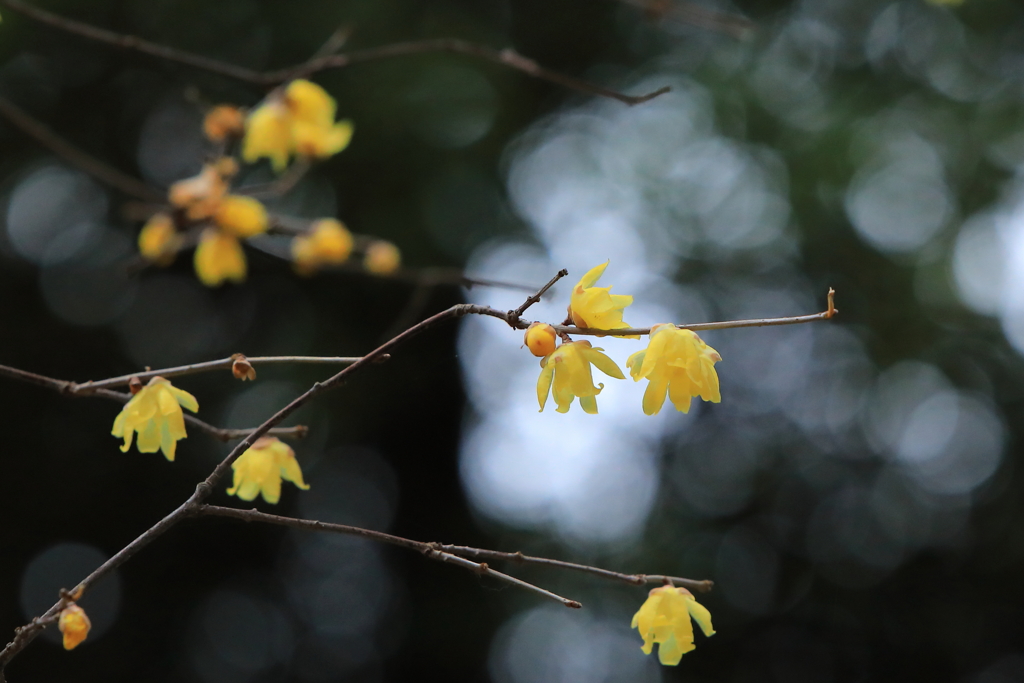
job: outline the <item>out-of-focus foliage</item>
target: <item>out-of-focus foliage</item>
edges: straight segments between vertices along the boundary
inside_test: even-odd
[[[445,35],[515,49],[548,67],[636,93],[671,84],[673,91],[636,108],[568,92],[489,63],[448,55],[401,57],[314,75],[358,131],[345,153],[323,163],[268,209],[309,219],[335,216],[354,232],[392,241],[409,267],[462,266],[472,275],[542,285],[562,266],[571,272],[529,316],[562,321],[574,281],[609,258],[616,290],[635,294],[631,325],[801,314],[822,310],[829,285],[837,289],[838,319],[804,326],[708,332],[701,337],[720,352],[721,403],[642,415],[643,383],[619,382],[601,394],[601,414],[535,412],[537,360],[503,323],[475,318],[428,334],[294,417],[311,435],[293,446],[310,490],[285,489],[275,511],[437,540],[564,557],[617,569],[714,579],[717,587],[700,601],[714,613],[718,633],[669,671],[644,656],[629,618],[644,600],[644,589],[520,567],[509,570],[584,603],[574,612],[410,556],[352,540],[217,521],[189,522],[156,543],[82,599],[93,626],[83,646],[64,655],[56,632],[26,650],[8,670],[8,680],[345,680],[642,681],[677,678],[721,681],[980,681],[1024,679],[1024,483],[1017,472],[1024,419],[1024,9],[1009,0],[968,0],[955,8],[921,0],[701,3],[751,18],[755,27],[742,40],[612,0],[222,2],[66,0],[44,6],[76,18],[262,70],[301,62],[342,23],[354,29],[346,49]],[[122,198],[1,122],[0,362],[77,381],[242,353],[359,355],[399,330],[415,286],[342,269],[298,279],[273,235],[252,238],[247,282],[211,291],[196,282],[186,258],[165,270],[132,270],[140,223]],[[0,625],[7,634],[185,498],[227,451],[198,433],[180,444],[176,460],[120,453],[107,430],[119,407],[99,400],[66,398],[4,381],[5,455],[0,462]],[[211,74],[102,47],[32,23],[6,9],[0,31],[0,93],[87,151],[161,189],[199,172],[211,146],[203,137],[203,111],[220,102],[254,107],[267,93]],[[251,385],[221,375],[181,378],[211,423],[236,428],[256,424],[325,374],[313,368],[267,367]],[[523,303],[519,292],[438,287],[428,293],[421,317],[463,298],[505,310]],[[646,341],[605,340],[600,343],[619,366]],[[242,171],[235,184],[259,184],[278,177],[267,161]]]

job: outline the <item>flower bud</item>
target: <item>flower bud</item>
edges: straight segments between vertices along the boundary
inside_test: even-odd
[[[394,244],[386,241],[375,241],[367,247],[364,259],[364,266],[367,271],[380,275],[387,275],[396,271],[400,265],[401,257],[399,250]]]
[[[544,357],[550,354],[555,350],[556,338],[556,333],[554,329],[551,325],[544,323],[532,323],[524,335],[524,341],[527,346],[533,355],[540,357]]]
[[[73,602],[62,610],[59,617],[58,627],[63,636],[63,645],[66,650],[72,650],[85,640],[91,627],[91,622],[83,609]]]
[[[130,378],[128,386],[131,394],[133,395],[138,394],[142,390],[143,386],[142,382],[139,377],[135,376]]]
[[[233,361],[231,368],[232,373],[235,378],[243,381],[256,379],[256,371],[245,356],[241,353],[232,355]]]
[[[206,137],[213,142],[221,142],[230,137],[241,137],[244,131],[244,116],[238,108],[230,105],[219,105],[210,110],[204,118],[203,127]]]

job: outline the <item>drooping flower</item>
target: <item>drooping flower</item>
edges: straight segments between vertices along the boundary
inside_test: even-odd
[[[570,315],[576,327],[611,330],[628,328],[631,326],[622,320],[624,308],[632,304],[634,297],[627,295],[610,295],[610,287],[598,287],[594,286],[607,267],[608,261],[593,268],[584,275],[573,289],[570,302]],[[629,336],[628,338],[638,339],[638,336]]]
[[[58,622],[59,631],[63,634],[63,645],[66,650],[72,650],[85,640],[91,628],[91,622],[83,609],[73,602],[61,611]]]
[[[201,234],[199,243],[194,254],[194,269],[201,282],[208,287],[217,287],[227,280],[240,283],[246,279],[247,267],[244,251],[237,238],[232,235],[215,228],[208,228]]]
[[[670,323],[652,326],[648,348],[630,355],[626,363],[635,382],[645,377],[650,381],[643,397],[643,411],[650,416],[659,412],[667,394],[677,410],[686,413],[690,409],[691,397],[700,396],[703,400],[718,403],[721,399],[718,376],[713,365],[722,359],[717,351],[703,342],[699,336],[690,330],[677,328]]]
[[[198,175],[172,183],[168,191],[168,200],[174,207],[184,210],[186,217],[191,220],[203,220],[209,218],[215,213],[228,189],[228,180],[231,176],[223,171],[231,169],[225,164],[205,164]]]
[[[391,243],[383,240],[372,242],[367,248],[364,257],[364,267],[368,272],[380,275],[387,275],[396,271],[401,263],[401,255],[397,247]]]
[[[308,490],[309,486],[303,480],[302,473],[293,451],[289,446],[275,437],[261,437],[232,464],[234,474],[232,487],[227,490],[228,495],[236,495],[242,500],[251,501],[260,494],[267,503],[276,504],[280,497],[282,479],[293,483],[302,490]]]
[[[230,105],[218,105],[209,110],[204,118],[203,127],[206,137],[213,142],[222,142],[228,138],[241,136],[244,131],[244,115],[237,107]]]
[[[341,222],[332,218],[325,218],[314,222],[309,233],[294,237],[291,246],[292,257],[295,270],[302,275],[310,275],[324,265],[337,265],[343,263],[350,255],[354,245],[354,238]]]
[[[167,213],[157,213],[148,220],[140,232],[138,239],[138,247],[141,255],[148,260],[162,266],[170,265],[173,261],[182,242],[181,236],[175,228],[173,220]]]
[[[137,447],[140,452],[149,453],[161,451],[169,461],[174,461],[177,441],[187,437],[182,407],[194,412],[198,412],[198,403],[191,394],[175,387],[167,379],[158,376],[153,378],[129,400],[115,420],[111,434],[125,440],[121,448],[122,452],[127,452],[131,446],[134,434],[138,432]]]
[[[555,350],[556,338],[556,333],[554,329],[551,325],[537,322],[530,325],[524,335],[524,342],[534,356],[543,357],[550,355]]]
[[[637,628],[644,641],[642,649],[645,654],[651,654],[655,643],[659,644],[659,661],[664,665],[675,666],[680,662],[682,655],[694,649],[692,619],[696,621],[706,636],[714,635],[710,612],[703,606],[696,602],[693,595],[685,588],[666,585],[649,591],[649,596],[632,619],[631,628]]]
[[[263,204],[253,197],[238,195],[227,195],[220,202],[213,216],[214,221],[221,229],[238,238],[248,238],[266,232],[268,224],[268,214]]]
[[[269,158],[274,169],[279,172],[283,170],[292,154],[316,158],[325,158],[341,151],[349,144],[353,129],[350,121],[335,122],[336,103],[321,87],[307,80],[297,79],[269,95],[264,103],[251,112],[247,120],[242,152],[243,158],[250,163],[264,157]]]
[[[541,412],[544,408],[549,392],[552,394],[557,405],[557,412],[564,413],[568,411],[574,397],[579,397],[581,409],[590,414],[598,413],[596,397],[603,390],[604,384],[594,386],[591,369],[591,363],[604,373],[614,378],[624,379],[624,376],[614,361],[603,353],[601,348],[592,348],[589,341],[564,342],[552,353],[541,360],[542,371],[537,384],[537,395]]]

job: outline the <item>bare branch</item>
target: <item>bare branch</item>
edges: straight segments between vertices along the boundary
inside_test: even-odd
[[[435,544],[420,542],[389,534],[346,525],[285,517],[263,513],[254,509],[243,510],[203,504],[195,507],[191,514],[199,516],[220,516],[250,522],[260,522],[313,531],[323,531],[360,537],[417,551],[430,559],[460,566],[480,575],[490,576],[533,592],[572,608],[582,608],[581,603],[563,597],[532,584],[492,569],[485,563],[478,563],[441,549]]]
[[[431,544],[437,550],[457,555],[483,559],[509,561],[521,564],[532,564],[559,568],[582,572],[635,585],[642,585],[654,583],[662,584],[669,580],[674,585],[683,586],[699,592],[709,592],[714,584],[709,580],[696,580],[663,575],[627,574],[608,570],[592,566],[545,558],[524,555],[520,552],[513,553],[488,550],[464,546]]]
[[[72,393],[86,393],[99,388],[128,385],[132,378],[145,380],[158,376],[166,378],[223,369],[230,370],[235,360],[234,355],[232,357],[186,365],[147,371],[77,384],[66,390]],[[250,357],[246,355],[245,360],[253,366],[272,364],[352,364],[362,357],[281,356]]]
[[[163,194],[135,178],[116,169],[101,161],[64,139],[7,99],[0,97],[0,113],[6,120],[31,137],[58,156],[94,177],[101,182],[127,195],[147,201],[161,202],[165,199]]]
[[[568,275],[567,269],[562,269],[546,284],[534,294],[527,298],[525,302],[513,311],[509,311],[508,317],[510,321],[518,322],[524,312],[532,305],[540,301],[542,296],[557,282],[562,278]]]
[[[726,34],[737,39],[744,39],[749,37],[756,27],[752,21],[741,15],[723,12],[699,4],[685,0],[619,0],[624,3],[641,9],[649,16],[655,19],[667,18],[698,27]]]
[[[21,0],[0,0],[0,5],[20,13],[34,20],[60,30],[112,46],[145,54],[161,59],[182,64],[263,87],[273,87],[292,79],[307,76],[327,69],[344,68],[357,64],[385,59],[419,54],[443,52],[468,56],[492,62],[575,91],[614,99],[629,105],[636,105],[650,100],[670,90],[668,86],[639,96],[627,95],[595,84],[550,70],[508,48],[501,50],[456,39],[433,39],[397,43],[335,55],[316,56],[304,63],[268,72],[261,72],[156,43],[135,36],[120,34],[61,16],[35,7]]]

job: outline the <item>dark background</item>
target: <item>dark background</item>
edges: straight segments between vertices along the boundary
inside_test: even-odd
[[[789,206],[779,232],[787,247],[718,242],[708,228],[668,212],[660,230],[705,234],[661,272],[709,303],[701,311],[714,319],[814,312],[829,285],[839,290],[837,332],[749,331],[711,340],[723,353],[723,403],[657,438],[657,496],[628,540],[592,544],[548,526],[504,520],[467,499],[459,463],[464,429],[484,411],[467,400],[454,323],[433,330],[288,421],[312,426],[311,437],[294,446],[312,490],[286,489],[274,512],[366,525],[413,538],[544,554],[618,569],[715,579],[721,588],[704,597],[719,633],[670,670],[641,657],[627,623],[645,591],[579,576],[511,567],[512,573],[584,602],[584,613],[559,612],[536,597],[394,549],[218,520],[188,521],[164,535],[81,603],[94,618],[94,634],[71,654],[44,635],[7,667],[8,680],[419,680],[1012,681],[1024,679],[1020,448],[1024,366],[1010,274],[972,298],[969,278],[1009,265],[1022,228],[1013,219],[1024,97],[1024,12],[1014,1],[970,0],[953,9],[916,1],[702,4],[752,21],[743,38],[610,0],[259,2],[146,1],[44,3],[55,12],[259,70],[306,60],[340,24],[353,27],[348,49],[430,37],[456,37],[517,51],[554,70],[636,93],[666,81],[702,91],[718,132],[770,176],[771,193]],[[187,254],[168,270],[125,274],[139,224],[124,217],[126,198],[92,183],[0,120],[0,188],[5,206],[0,242],[0,363],[77,382],[231,354],[359,355],[378,345],[407,318],[414,285],[349,269],[302,280],[278,257],[250,248],[248,282],[211,291],[195,282]],[[476,274],[539,285],[566,262],[507,193],[521,134],[548,135],[572,113],[612,119],[627,110],[469,57],[421,54],[316,75],[357,130],[350,149],[320,165],[277,209],[305,216],[336,215],[354,231],[394,241],[409,268],[462,267],[493,240],[511,240],[550,250],[550,270]],[[172,465],[156,454],[120,453],[108,432],[119,406],[2,380],[3,447],[0,451],[0,632],[9,634],[104,559],[182,502],[228,448],[192,432]],[[252,107],[264,95],[257,87],[68,36],[0,7],[0,94],[100,159],[160,187],[197,171],[204,150],[198,133],[202,107],[225,100]],[[198,397],[203,419],[225,427],[254,426],[327,371],[285,366],[262,369],[253,388],[222,374],[193,376],[177,383]],[[35,177],[37,214],[21,229],[11,219],[18,190]],[[422,318],[468,296],[455,286],[437,286],[416,314]],[[654,171],[640,193],[655,205],[677,192]],[[889,192],[857,194],[878,168],[891,169]],[[944,202],[945,211],[915,233],[916,218]],[[858,398],[837,400],[827,389],[858,386]],[[975,253],[964,234],[999,245]],[[560,457],[557,439],[528,445]],[[928,457],[953,459],[945,470],[920,465]],[[439,176],[472,178],[438,191]],[[858,226],[857,206],[882,221]],[[782,302],[757,292],[798,292]],[[472,290],[473,301],[487,302],[492,290]],[[240,505],[221,491],[210,502]],[[788,394],[771,391],[796,375]]]

